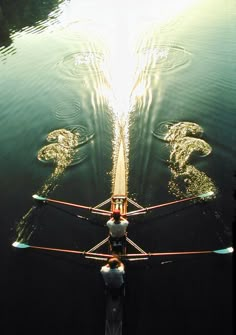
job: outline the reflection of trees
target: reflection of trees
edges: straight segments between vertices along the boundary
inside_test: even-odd
[[[9,28],[7,22],[7,21],[4,16],[3,13],[1,5],[0,6],[0,46],[2,45],[6,45],[10,44],[10,35]]]
[[[63,0],[16,0],[0,0],[0,45],[8,45],[11,43],[10,36],[11,33],[22,29],[27,26],[34,26],[40,21],[47,20],[48,16]]]

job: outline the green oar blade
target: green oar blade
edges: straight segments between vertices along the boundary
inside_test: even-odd
[[[216,250],[215,250],[212,252],[219,254],[225,254],[232,253],[234,251],[233,247],[229,247],[227,248]]]
[[[197,197],[202,198],[204,198],[209,197],[215,194],[214,193],[213,191],[209,191],[209,192],[202,194]]]
[[[30,248],[30,246],[24,243],[22,243],[15,241],[16,242],[12,243],[12,247],[13,246],[17,248],[23,248],[21,249],[26,248]]]
[[[32,197],[36,200],[42,201],[46,201],[47,199],[47,198],[40,196],[36,194],[35,193]]]

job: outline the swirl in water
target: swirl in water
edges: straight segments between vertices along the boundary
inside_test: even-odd
[[[162,130],[157,130],[154,134],[155,136],[168,142],[170,147],[169,166],[171,173],[171,179],[169,183],[169,191],[179,197],[185,197],[205,193],[211,191],[216,192],[216,188],[213,181],[203,172],[199,170],[190,163],[190,160],[195,153],[203,157],[209,155],[212,150],[211,146],[202,139],[194,137],[196,136],[200,137],[203,133],[203,129],[197,124],[189,122],[167,122],[165,126],[161,123],[160,128]],[[165,135],[163,132],[165,129]]]
[[[47,137],[47,141],[52,143],[45,146],[38,152],[38,159],[43,162],[51,162],[56,165],[55,169],[47,181],[40,190],[40,194],[45,196],[46,195],[53,190],[54,190],[57,185],[57,179],[63,174],[65,170],[68,166],[77,164],[83,161],[86,157],[86,153],[81,153],[81,149],[79,149],[79,146],[86,143],[93,138],[93,134],[86,134],[86,128],[79,126],[75,126],[68,129],[61,129],[55,130],[49,133]]]
[[[58,142],[54,143],[44,146],[38,153],[38,159],[45,162],[52,161],[57,164],[57,168],[66,167],[72,163],[73,159],[74,150],[78,145],[79,133],[73,133],[65,129],[61,129],[51,132],[47,137],[47,142]]]

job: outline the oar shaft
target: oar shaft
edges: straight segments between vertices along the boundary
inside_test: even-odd
[[[113,256],[110,254],[105,254],[97,253],[82,251],[66,249],[55,248],[45,247],[40,246],[28,245],[29,248],[38,249],[47,251],[51,251],[67,253],[77,254],[87,256],[104,257],[106,257],[109,258]]]
[[[177,252],[158,252],[154,253],[132,254],[128,254],[122,256],[129,258],[132,257],[141,257],[148,256],[146,257],[157,256],[171,256],[186,255],[203,254],[207,254],[214,253],[214,251],[206,250],[208,251],[195,251]]]
[[[58,200],[47,198],[46,197],[46,201],[49,202],[56,203],[69,206],[73,207],[86,209],[90,210],[93,208],[91,207],[82,205],[71,203]]]
[[[128,258],[133,257],[141,257],[145,256],[149,257],[154,256],[178,256],[184,255],[211,254],[219,254],[224,255],[232,253],[235,250],[231,247],[228,247],[228,248],[212,250],[202,250],[186,251],[168,252],[155,252],[140,254],[131,254],[121,255]]]
[[[199,198],[203,198],[202,195],[194,196],[186,198],[173,201],[166,203],[156,205],[148,207],[141,209],[140,209],[130,212],[127,213],[127,216],[130,216],[138,214],[143,214],[147,213],[147,211],[163,207],[176,204],[179,203],[188,201],[193,200]]]
[[[109,215],[112,213],[109,211],[105,210],[91,207],[83,205],[77,204],[72,203],[59,200],[49,198],[45,198],[45,201],[53,203],[55,203],[68,206],[77,208],[86,209],[96,214],[97,212],[97,214],[101,213],[102,214]]]
[[[151,210],[153,209],[162,207],[171,205],[183,202],[192,200],[200,197],[198,196],[192,196],[194,197],[184,198],[186,199],[181,199],[166,203],[158,205],[152,206],[147,208],[147,210]]]

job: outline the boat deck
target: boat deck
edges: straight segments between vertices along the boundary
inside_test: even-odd
[[[118,195],[127,196],[127,160],[125,152],[124,141],[122,137],[119,144],[117,159],[116,159],[113,170],[113,187],[112,191],[113,197]]]

